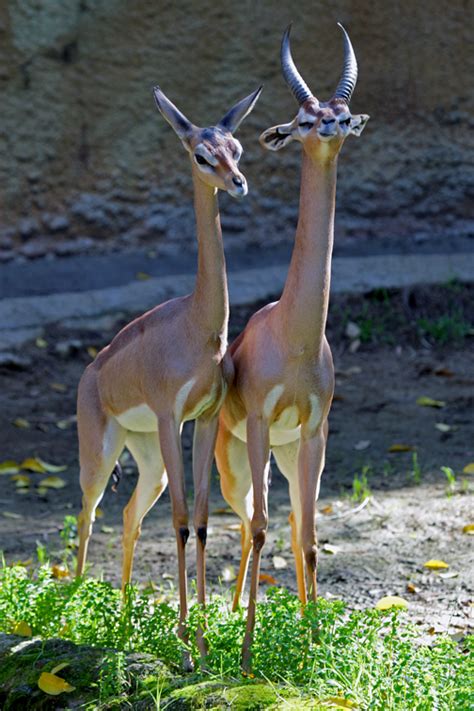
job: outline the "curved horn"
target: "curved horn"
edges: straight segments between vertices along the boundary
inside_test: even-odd
[[[347,32],[341,23],[337,23],[343,32],[344,48],[344,66],[342,74],[335,92],[333,98],[340,98],[349,103],[357,81],[358,70],[356,57],[350,40]]]
[[[309,88],[302,78],[297,69],[292,58],[291,53],[289,36],[291,29],[291,23],[283,35],[280,54],[281,60],[281,65],[284,78],[299,105],[301,105],[309,98],[313,95]]]

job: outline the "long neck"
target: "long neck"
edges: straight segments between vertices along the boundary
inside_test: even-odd
[[[315,161],[303,150],[302,174],[301,179],[299,213],[295,242],[287,279],[279,304],[279,311],[282,316],[286,340],[294,345],[308,347],[314,352],[320,349],[324,336],[329,300],[334,223],[337,165],[337,160],[325,163]]]
[[[208,186],[197,176],[197,170],[193,165],[194,199],[198,245],[198,266],[195,289],[192,295],[195,319],[205,328],[215,332],[227,331],[227,326],[229,315],[229,308],[225,262],[217,196],[217,189]]]

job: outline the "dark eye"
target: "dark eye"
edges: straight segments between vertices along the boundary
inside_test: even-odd
[[[211,167],[210,163],[201,155],[199,154],[198,153],[195,157],[196,162],[201,165],[205,165]]]
[[[310,122],[303,122],[299,124],[299,127],[304,129],[308,129],[312,128],[314,124]]]
[[[350,123],[351,119],[350,117],[346,119],[341,121],[340,123],[344,125],[349,125]]]

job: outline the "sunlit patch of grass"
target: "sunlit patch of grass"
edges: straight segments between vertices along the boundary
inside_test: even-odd
[[[253,677],[269,687],[268,701],[279,696],[300,698],[302,708],[307,698],[323,700],[340,696],[361,708],[380,709],[469,709],[469,671],[468,640],[458,645],[448,637],[440,636],[429,646],[420,642],[419,633],[409,623],[406,614],[395,611],[382,612],[374,609],[348,611],[342,601],[321,600],[308,606],[302,616],[299,600],[283,589],[273,588],[259,605],[253,649]],[[44,638],[60,637],[80,644],[117,650],[117,655],[109,654],[98,681],[101,704],[111,695],[126,693],[131,682],[125,675],[123,653],[142,652],[155,655],[178,679],[182,645],[176,634],[178,620],[176,606],[156,599],[154,592],[144,593],[131,586],[123,603],[119,591],[106,582],[90,579],[71,581],[55,579],[48,565],[44,565],[34,572],[20,566],[9,567],[4,565],[0,572],[0,631],[11,632],[20,621],[28,624],[34,634]],[[214,596],[204,611],[198,604],[191,607],[189,618],[189,648],[198,670],[200,657],[193,637],[199,625],[204,628],[209,648],[205,671],[195,673],[193,680],[200,683],[211,678],[239,685],[250,683],[240,672],[240,651],[245,629],[245,611],[232,612],[225,596]],[[162,699],[171,690],[161,688],[159,679],[150,679],[149,688]]]

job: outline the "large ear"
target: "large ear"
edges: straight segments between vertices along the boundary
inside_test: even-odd
[[[268,150],[278,151],[292,141],[295,137],[296,122],[294,121],[290,123],[274,126],[266,130],[260,135],[259,140],[261,145]]]
[[[235,132],[243,120],[253,109],[262,91],[263,87],[261,85],[257,90],[240,101],[231,108],[218,123],[219,126],[227,130],[231,133]]]
[[[352,115],[351,119],[350,128],[350,132],[356,136],[360,136],[365,127],[365,126],[369,119],[369,115],[363,114],[357,115]]]
[[[187,145],[187,141],[192,133],[194,128],[193,124],[189,121],[165,95],[161,90],[159,86],[155,86],[153,90],[155,101],[160,112],[165,119],[171,126],[181,140]]]

